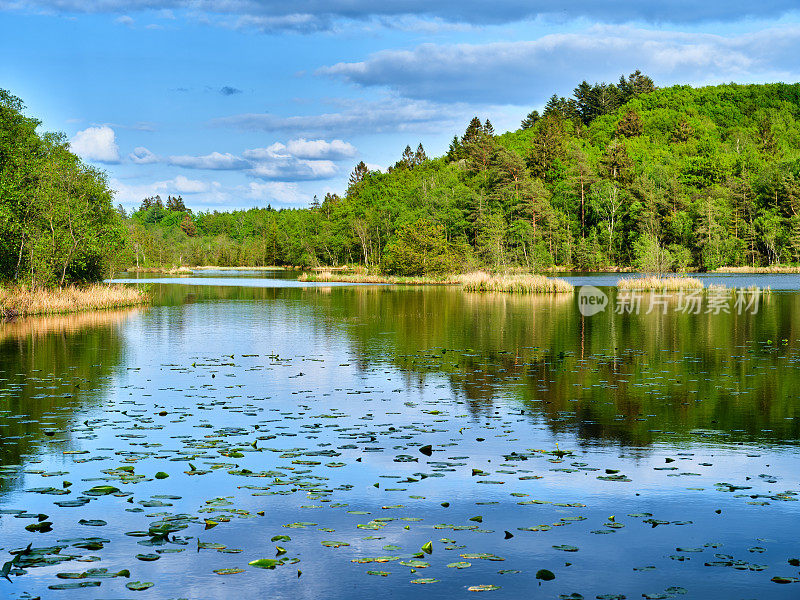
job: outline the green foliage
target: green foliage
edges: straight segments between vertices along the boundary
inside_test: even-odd
[[[462,134],[455,134],[445,157],[429,159],[421,147],[408,146],[388,173],[370,171],[362,162],[354,168],[345,197],[332,195],[304,210],[259,210],[192,214],[153,198],[127,221],[130,239],[125,259],[131,264],[308,265],[358,263],[399,273],[431,268],[427,258],[444,239],[451,253],[455,247],[477,267],[500,268],[520,265],[534,270],[557,264],[590,270],[615,265],[634,265],[647,270],[680,269],[800,262],[800,84],[725,85],[696,88],[681,86],[657,89],[649,78],[638,71],[613,83],[580,83],[571,98],[551,97],[541,114],[531,110],[518,131],[496,135],[487,119],[474,116]],[[427,223],[418,240],[408,232],[411,223]]]
[[[398,231],[395,238],[386,248],[381,264],[381,270],[386,274],[406,276],[431,275],[443,275],[452,272],[457,269],[456,255],[446,238],[444,228],[440,225],[427,219],[420,219],[415,222],[402,226]]]
[[[22,114],[23,106],[21,100],[0,89],[0,279],[26,281],[32,286],[100,280],[107,274],[110,260],[123,243],[123,230],[120,215],[113,207],[112,196],[104,173],[85,165],[71,152],[64,136],[59,134],[37,134],[39,122]]]
[[[634,260],[633,265],[638,271],[654,273],[664,273],[671,270],[675,261],[671,253],[659,243],[658,239],[651,234],[644,234],[636,242],[634,246]]]

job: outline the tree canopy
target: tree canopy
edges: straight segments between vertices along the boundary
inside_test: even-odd
[[[32,286],[99,280],[106,274],[110,260],[123,243],[124,231],[120,215],[113,207],[113,196],[103,172],[84,164],[71,152],[64,134],[38,133],[39,121],[24,115],[22,100],[0,89],[0,279],[28,282]]]

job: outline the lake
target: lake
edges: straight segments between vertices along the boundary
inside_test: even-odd
[[[800,335],[795,332],[800,306],[800,275],[708,276],[707,283],[773,288],[746,310],[737,310],[732,296],[726,310],[681,311],[685,298],[643,295],[641,311],[623,310],[614,275],[568,275],[574,285],[594,285],[609,296],[608,309],[582,316],[577,295],[525,296],[465,293],[455,288],[298,283],[295,273],[217,272],[180,277],[138,276],[135,281],[151,283],[155,303],[148,308],[29,319],[0,325],[0,557],[9,580],[0,579],[0,596],[11,598],[245,598],[338,599],[471,597],[474,591],[488,591],[493,598],[616,598],[789,599],[799,594],[800,550],[797,539],[800,491]]]

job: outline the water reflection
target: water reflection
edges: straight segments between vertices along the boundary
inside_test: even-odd
[[[0,325],[0,465],[8,467],[0,477],[0,491],[4,491],[17,475],[13,470],[26,458],[34,457],[45,442],[51,451],[62,451],[71,447],[75,413],[87,405],[100,402],[110,387],[109,376],[121,360],[123,344],[120,329],[127,320],[139,313],[139,308],[118,311],[103,311],[22,319]]]
[[[646,314],[616,314],[612,309],[591,317],[581,317],[575,296],[521,296],[497,294],[466,294],[450,288],[393,290],[367,287],[340,289],[326,297],[310,292],[316,305],[325,305],[325,318],[342,320],[362,369],[386,359],[405,372],[409,384],[421,385],[429,376],[447,376],[452,394],[465,398],[474,415],[491,414],[496,402],[511,399],[520,402],[520,408],[546,419],[553,431],[574,431],[584,440],[605,440],[637,445],[649,444],[666,433],[688,435],[721,434],[736,439],[763,439],[792,442],[800,432],[794,392],[800,382],[796,333],[791,315],[800,308],[799,295],[774,293],[763,298],[758,314],[676,313],[677,297],[670,298],[666,314],[656,311]]]

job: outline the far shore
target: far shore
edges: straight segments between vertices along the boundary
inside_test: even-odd
[[[194,271],[299,271],[317,273],[337,273],[361,275],[366,275],[367,271],[362,265],[338,265],[334,267],[320,266],[311,267],[298,265],[275,265],[223,267],[218,265],[163,265],[156,267],[128,267],[122,271],[129,273],[164,273],[170,275],[190,274]],[[543,269],[539,272],[555,275],[563,273],[635,273],[640,272],[634,267],[613,265],[586,270],[582,270],[570,265],[552,265]],[[767,267],[719,267],[705,273],[734,273],[738,274],[757,273],[771,273],[775,274],[786,273],[800,273],[800,265],[772,265]],[[510,267],[503,272],[510,274],[525,274],[531,271],[522,267]],[[680,275],[688,273],[703,273],[694,267],[676,273]],[[455,273],[438,279],[455,279]],[[370,277],[380,277],[371,273]]]

